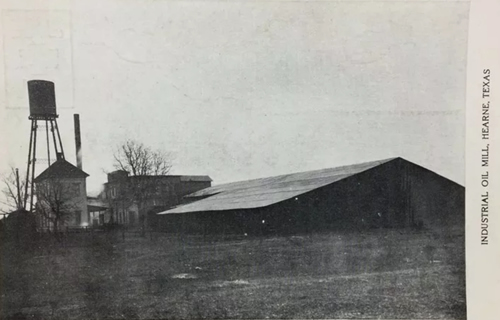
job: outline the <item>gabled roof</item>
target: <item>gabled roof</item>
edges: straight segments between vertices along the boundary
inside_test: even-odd
[[[89,176],[89,175],[80,169],[70,163],[64,159],[59,159],[51,165],[45,170],[41,173],[35,178],[34,182],[39,182],[46,179],[57,178],[85,178]]]
[[[185,197],[195,199],[203,199],[183,205],[177,207],[158,214],[174,214],[191,212],[210,211],[215,211],[256,208],[268,206],[294,197],[327,185],[356,174],[378,166],[396,158],[391,158],[382,160],[332,168],[283,175],[271,177],[230,183],[215,186],[200,190]]]

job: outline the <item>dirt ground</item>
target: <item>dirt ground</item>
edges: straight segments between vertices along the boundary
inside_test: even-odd
[[[162,234],[149,234],[144,238],[135,233],[103,233],[87,233],[70,235],[62,244],[42,241],[31,252],[26,252],[11,244],[3,244],[1,254],[1,318],[36,319],[90,319],[103,318],[124,319],[249,318],[363,318],[465,319],[465,255],[463,234],[450,232],[445,234],[422,231],[400,230],[375,230],[358,233],[338,233],[258,238],[240,236],[225,239],[189,236],[182,237]]]

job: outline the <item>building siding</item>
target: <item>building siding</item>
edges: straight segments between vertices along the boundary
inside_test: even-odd
[[[66,219],[62,225],[62,227],[83,227],[87,226],[89,222],[89,218],[87,206],[86,185],[86,178],[60,178],[55,180],[49,178],[37,183],[37,185],[55,183],[60,184],[63,189],[64,193],[61,195],[64,202],[64,206],[69,212]],[[37,225],[39,229],[44,230],[53,228],[52,224],[39,213]]]
[[[164,176],[128,176],[127,172],[123,171],[116,171],[108,174],[108,181],[100,199],[108,203],[110,209],[107,215],[106,223],[110,222],[112,216],[114,222],[131,226],[135,226],[139,225],[141,220],[140,216],[144,215],[148,220],[149,212],[157,208],[167,209],[180,204],[185,195],[192,193],[211,186],[211,181],[182,181],[181,176],[168,175]],[[157,192],[151,195],[142,202],[141,209],[131,196],[127,195],[127,189],[138,183],[143,183],[149,179],[153,185],[158,188]],[[153,224],[150,220],[147,224]]]

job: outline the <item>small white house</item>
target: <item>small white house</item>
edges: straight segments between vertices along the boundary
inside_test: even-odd
[[[51,165],[33,180],[35,184],[36,208],[39,228],[43,230],[54,228],[54,224],[57,224],[58,228],[65,227],[85,227],[89,225],[89,216],[87,204],[86,179],[89,175],[64,159],[59,159]]]

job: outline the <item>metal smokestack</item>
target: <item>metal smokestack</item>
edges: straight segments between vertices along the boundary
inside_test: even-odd
[[[74,114],[74,126],[75,138],[76,154],[77,166],[81,171],[82,169],[82,159],[81,142],[80,123],[79,114]]]

